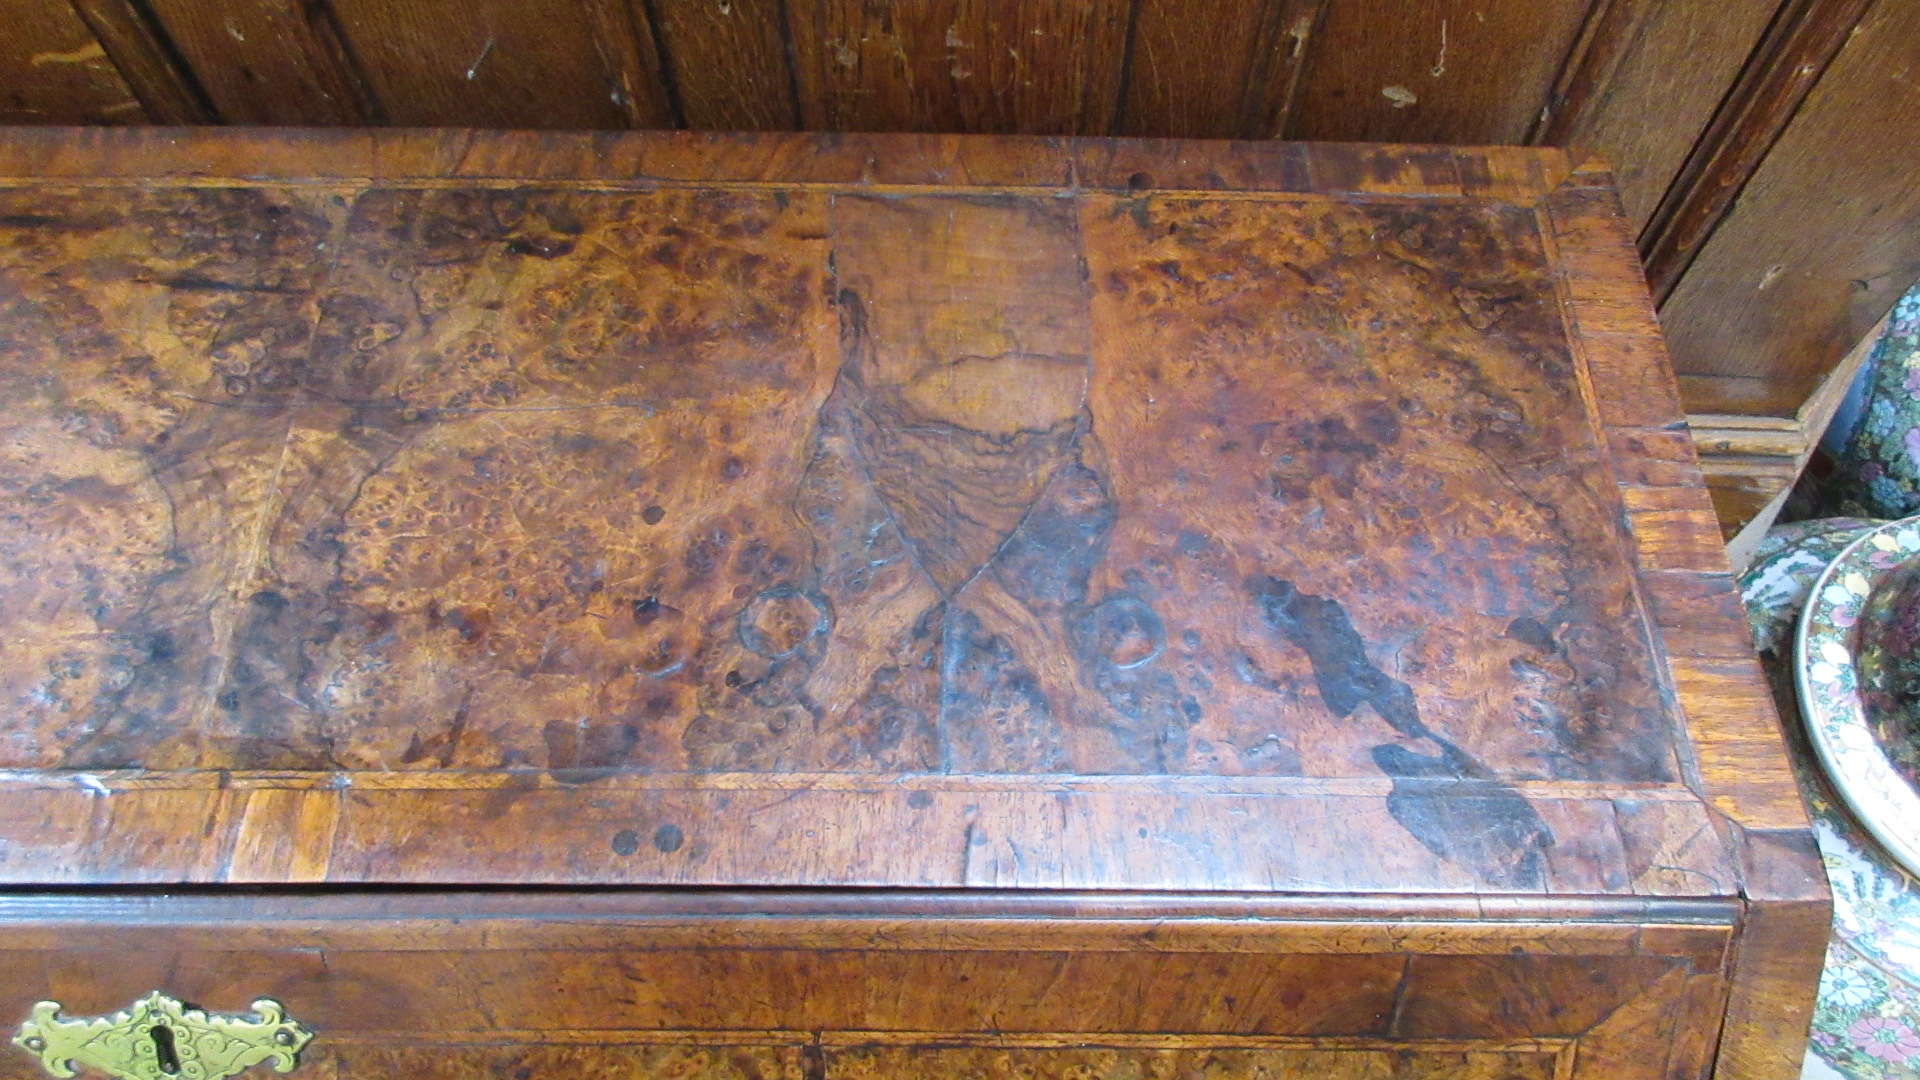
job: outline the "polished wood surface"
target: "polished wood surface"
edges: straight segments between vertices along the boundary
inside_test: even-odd
[[[918,137],[37,131],[0,139],[0,485],[1,688],[0,879],[23,885],[243,884],[967,888],[907,902],[855,891],[845,912],[770,892],[802,973],[737,975],[810,985],[843,917],[929,927],[1020,908],[1009,889],[1097,891],[1033,913],[1031,948],[1178,916],[1178,893],[1264,892],[1248,916],[1315,924],[1261,944],[1254,985],[1289,963],[1347,1020],[1316,1030],[1185,1016],[1103,1021],[1061,997],[1025,1031],[1219,1032],[1364,1041],[1245,1046],[1244,1068],[1323,1066],[1421,1075],[1458,1067],[1590,1075],[1785,1076],[1817,971],[1827,901],[1611,177],[1550,150]],[[273,969],[289,943],[215,947],[187,926],[300,918],[219,896],[154,902],[151,953],[224,979]],[[130,932],[139,899],[0,911],[0,947],[64,950]],[[994,969],[1018,985],[1183,986],[1200,974],[1145,970],[1136,940],[1084,978],[1007,951],[1004,920]],[[740,1019],[729,1030],[1014,1031],[1001,1019]],[[1005,1068],[1178,1070],[1186,1044],[1150,1043],[1095,1062],[1056,1049]],[[341,908],[385,935],[487,909],[486,894],[456,894],[442,906]],[[1432,1053],[1534,1054],[1510,1040],[1559,1039],[1547,1057],[1395,1065],[1370,1042],[1470,1038]],[[880,974],[862,959],[827,982],[927,984],[923,1018],[975,967]],[[1717,928],[1685,964],[1639,958],[1632,942],[1669,924]],[[1618,927],[1605,962],[1556,961],[1557,921]],[[513,915],[519,926],[571,925],[576,896]],[[909,1067],[865,1050],[833,1061],[849,1076]],[[468,949],[449,944],[445,971],[495,985]],[[610,977],[574,966],[522,986],[595,986]],[[118,991],[124,979],[97,965],[63,986]],[[964,1072],[1001,1047],[967,1043],[941,1069]],[[1098,893],[1169,893],[1119,911]],[[1181,917],[1236,918],[1217,896]]]
[[[489,879],[606,880],[1110,884],[1621,891],[1641,887],[1614,801],[1655,801],[1675,820],[1704,812],[1680,773],[1682,754],[1620,515],[1653,530],[1655,570],[1712,541],[1688,489],[1620,488],[1594,419],[1662,423],[1656,338],[1606,348],[1614,329],[1567,325],[1555,263],[1591,258],[1599,238],[1547,234],[1561,159],[1249,146],[1241,163],[1281,196],[1210,198],[1130,144],[1021,145],[1002,164],[1062,177],[875,192],[792,138],[734,142],[634,138],[629,145],[712,177],[615,191],[570,184],[319,184],[13,186],[6,192],[16,504],[9,564],[10,765],[29,777],[108,773],[185,792],[234,773],[332,777],[247,801],[226,874],[245,873],[254,830],[311,820],[329,879]],[[582,784],[648,803],[642,820],[681,839],[631,848],[621,827],[583,844]],[[1130,809],[1159,799],[1195,817],[1173,836],[1137,836]],[[841,852],[791,855],[820,819],[850,831]],[[18,878],[65,842],[55,825],[4,866]],[[720,153],[770,152],[792,181],[728,168]],[[1463,174],[1526,166],[1497,196],[1466,195]],[[1325,859],[1355,828],[1385,840],[1367,861]],[[1215,825],[1245,814],[1273,825],[1229,848]],[[1566,229],[1601,228],[1604,206],[1566,203]],[[201,876],[154,852],[126,871]],[[100,844],[57,874],[107,875]],[[1682,891],[1714,890],[1727,871],[1710,858]],[[820,809],[768,820],[762,800]],[[74,801],[31,779],[23,800]]]
[[[1901,154],[1920,111],[1901,81],[1900,4],[1845,0],[1523,0],[1493,6],[1436,0],[1017,0],[875,4],[821,0],[0,0],[0,123],[418,125],[567,129],[898,131],[1145,137],[1364,140],[1547,145],[1608,159],[1670,325],[1688,413],[1794,417],[1820,379],[1920,274],[1902,181],[1913,165]],[[1783,484],[1749,474],[1719,485],[1730,530]],[[1846,43],[1853,58],[1826,74]]]
[[[572,896],[425,893],[388,897],[25,897],[0,903],[0,959],[14,976],[1,1001],[55,998],[83,1016],[160,981],[211,1007],[235,1008],[268,993],[318,1033],[300,1068],[338,1076],[463,1076],[503,1066],[546,1077],[584,1068],[620,1075],[740,1076],[798,1070],[809,1076],[1240,1076],[1644,1078],[1700,1075],[1712,1055],[1712,1016],[1724,998],[1732,905],[1579,904],[1509,908],[1502,923],[1475,909],[1287,902],[1265,897],[1141,897],[902,894],[814,897],[727,893]],[[30,1058],[0,1055],[0,1078],[30,1077]]]

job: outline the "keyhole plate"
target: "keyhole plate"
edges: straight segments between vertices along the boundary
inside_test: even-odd
[[[175,1048],[173,1030],[165,1025],[155,1025],[149,1033],[153,1043],[158,1066],[162,1073],[172,1077],[180,1072],[179,1058]]]
[[[312,1032],[287,1016],[279,1003],[265,998],[253,1001],[251,1016],[213,1015],[156,991],[117,1013],[90,1019],[63,1019],[58,1002],[38,1002],[12,1042],[38,1057],[43,1067],[54,1077],[76,1077],[79,1068],[90,1068],[122,1080],[172,1080],[185,1073],[206,1080],[225,1080],[253,1066],[265,1063],[283,1074],[297,1067],[299,1053],[313,1037]]]

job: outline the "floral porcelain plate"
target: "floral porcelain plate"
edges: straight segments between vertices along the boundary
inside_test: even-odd
[[[1807,802],[1833,895],[1834,923],[1812,1027],[1804,1080],[1913,1080],[1920,1075],[1920,882],[1904,873],[1854,822],[1802,739],[1792,739],[1791,765]],[[1771,529],[1739,583],[1756,646],[1783,719],[1796,729],[1802,728],[1794,675],[1795,632],[1817,578],[1855,540],[1886,523],[1874,519],[1844,518],[1796,522]]]
[[[1815,583],[1800,624],[1794,667],[1808,735],[1833,785],[1862,824],[1910,872],[1920,876],[1920,774],[1914,766],[1920,750],[1920,729],[1910,707],[1911,689],[1905,683],[1913,666],[1905,662],[1919,643],[1907,640],[1916,614],[1901,609],[1914,603],[1914,565],[1900,567],[1920,553],[1920,517],[1878,526],[1850,544]]]
[[[1757,548],[1749,568],[1741,576],[1741,588],[1756,651],[1765,659],[1790,663],[1799,621],[1814,581],[1854,540],[1886,522],[1881,520],[1847,517],[1800,521],[1772,527]]]

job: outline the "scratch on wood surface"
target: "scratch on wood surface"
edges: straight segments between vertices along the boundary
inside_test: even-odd
[[[36,67],[57,64],[77,64],[106,58],[103,47],[96,41],[81,48],[66,52],[44,52],[33,55],[30,59],[30,65]]]
[[[1441,24],[1439,52],[1435,64],[1430,70],[1430,76],[1437,78],[1443,76],[1446,70],[1448,43],[1448,20],[1443,19]]]
[[[489,36],[480,53],[465,72],[465,78],[470,81],[476,78],[478,70],[490,54],[495,45],[495,37]]]
[[[1313,18],[1312,14],[1303,14],[1288,32],[1293,41],[1290,58],[1296,62],[1300,59],[1306,46],[1312,30]]]

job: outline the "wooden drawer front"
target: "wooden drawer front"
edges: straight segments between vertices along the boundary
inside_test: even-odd
[[[842,1080],[925,1080],[978,1076],[1033,1078],[1037,1080],[1077,1080],[1082,1077],[1121,1080],[1176,1078],[1200,1080],[1261,1080],[1294,1077],[1339,1080],[1424,1076],[1457,1077],[1464,1080],[1550,1080],[1562,1055],[1547,1047],[1494,1051],[1421,1048],[1253,1047],[1202,1044],[1179,1047],[1147,1046],[973,1047],[859,1046],[823,1048],[824,1075]]]
[[[1382,1080],[1417,1077],[1453,1080],[1548,1080],[1563,1075],[1573,1056],[1567,1047],[1540,1046],[1495,1050],[1436,1047],[1359,1047],[1225,1044],[1188,1041],[1163,1045],[957,1045],[942,1043],[840,1044],[829,1037],[818,1043],[762,1044],[409,1047],[341,1046],[309,1054],[299,1070],[320,1077],[428,1080],[497,1077],[519,1080],[588,1076],[609,1080],[954,1080],[989,1077],[1028,1080]]]
[[[936,902],[897,899],[864,915],[805,907],[815,901],[699,896],[419,896],[90,900],[63,911],[59,897],[0,901],[0,1017],[16,1024],[37,1000],[57,1000],[69,1018],[108,1014],[156,988],[216,1012],[244,1012],[255,998],[272,997],[316,1034],[300,1070],[313,1077],[621,1076],[781,1078],[998,1076],[1040,1078],[1428,1077],[1680,1078],[1705,1076],[1724,999],[1727,928],[1704,907],[1693,924],[1608,921],[1348,920],[1286,918],[1274,901],[1140,917],[1115,902],[1071,901],[1003,916],[939,914]],[[29,1056],[10,1049],[0,1056],[0,1080],[41,1075]]]
[[[1158,1039],[1118,1045],[1022,1045],[997,1042],[955,1046],[953,1042],[843,1043],[830,1033],[817,1042],[695,1043],[558,1045],[320,1046],[306,1053],[295,1075],[333,1080],[468,1080],[481,1077],[520,1080],[585,1077],[609,1080],[955,1080],[987,1077],[1032,1080],[1379,1080],[1407,1077],[1444,1077],[1450,1080],[1553,1080],[1572,1062],[1571,1045],[1544,1044],[1495,1050],[1428,1045],[1392,1047],[1273,1045]],[[24,1080],[37,1074],[24,1058],[0,1066],[0,1077]]]

